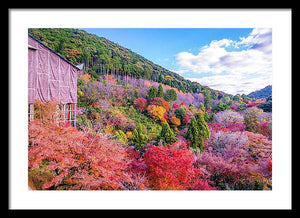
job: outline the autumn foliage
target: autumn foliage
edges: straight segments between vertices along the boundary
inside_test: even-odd
[[[170,107],[170,106],[169,102],[168,102],[162,98],[160,97],[156,97],[152,98],[149,102],[150,105],[154,105],[163,107],[166,111],[168,111]]]
[[[143,112],[146,108],[147,104],[147,100],[143,98],[136,98],[134,103],[136,107],[137,107],[140,112]]]
[[[56,101],[46,102],[44,103],[37,99],[35,103],[34,104],[34,118],[39,120],[44,123],[56,121],[55,120],[59,121],[61,114],[62,116],[62,112],[58,107]]]
[[[77,127],[72,127],[70,123],[56,122],[61,117],[59,108],[55,102],[42,103],[37,101],[34,106],[35,120],[29,123],[28,136],[28,174],[29,184],[32,189],[45,190],[223,190],[272,190],[272,113],[268,113],[256,107],[260,100],[250,101],[234,100],[233,98],[209,99],[208,95],[192,93],[177,92],[177,99],[168,102],[165,98],[165,94],[168,87],[149,80],[128,78],[121,80],[112,75],[101,76],[101,81],[89,78],[89,74],[84,74],[81,78],[77,111]],[[213,110],[221,102],[227,105],[225,110]],[[245,107],[241,110],[242,102]]]
[[[84,81],[86,83],[87,83],[91,80],[91,76],[90,75],[86,73],[86,74],[80,76],[80,79]]]
[[[271,170],[271,143],[268,138],[260,134],[244,131],[228,132],[218,131],[216,132],[212,132],[212,134],[206,145],[206,151],[199,155],[197,155],[195,166],[200,166],[205,168],[209,176],[209,181],[213,182],[218,189],[235,190],[271,189],[272,185],[270,168]]]
[[[209,190],[214,189],[208,185],[201,170],[193,167],[194,158],[192,153],[187,147],[186,143],[179,141],[167,146],[153,146],[149,148],[146,152],[144,161],[147,166],[147,174],[149,178],[149,184],[152,189],[157,190]]]
[[[174,116],[170,118],[170,123],[174,126],[174,130],[178,132],[179,132],[178,127],[178,125],[179,127],[181,123],[180,119],[175,116]]]
[[[65,119],[71,120],[69,105],[61,105],[69,102],[54,101],[48,102],[36,101],[34,105],[29,105],[28,130],[28,185],[35,190],[272,190],[272,90],[268,89],[248,94],[241,94],[232,95],[186,79],[176,73],[163,68],[139,55],[109,40],[78,29],[66,28],[29,28],[28,33],[53,50],[70,64],[84,67],[79,72],[77,81],[56,83],[57,78],[40,77],[35,82],[41,83],[51,80],[51,86],[65,87],[58,94],[60,98],[68,95],[67,86],[77,89],[77,99],[75,103],[72,94],[72,102],[76,104],[76,122],[68,123]],[[37,57],[42,60],[38,66],[38,73],[59,71],[64,81],[69,76],[64,65],[59,64],[50,69],[43,65],[47,58],[47,54],[39,51]],[[41,94],[56,95],[45,88]],[[279,144],[279,150],[287,149],[285,144]],[[213,58],[209,53],[204,59]],[[245,90],[242,83],[239,90]],[[286,118],[288,114],[279,114]],[[248,199],[240,199],[246,203]],[[218,46],[224,51],[224,46]],[[48,61],[53,61],[49,55]],[[260,55],[256,58],[260,62]],[[280,158],[276,164],[280,165]],[[229,204],[225,200],[224,205]],[[130,199],[125,199],[130,203]]]
[[[74,127],[58,126],[54,123],[42,124],[38,119],[30,123],[29,128],[28,166],[30,175],[31,172],[38,171],[42,174],[51,175],[40,185],[41,189],[64,189],[87,190],[129,190],[144,189],[143,178],[139,175],[132,173],[127,169],[132,160],[126,149],[122,147],[120,143],[99,135],[94,135],[76,130]],[[31,183],[35,184],[32,178]]]
[[[155,120],[157,120],[161,122],[162,124],[165,120],[165,119],[164,115],[166,111],[166,109],[162,106],[153,105],[149,105],[146,109],[149,115]]]

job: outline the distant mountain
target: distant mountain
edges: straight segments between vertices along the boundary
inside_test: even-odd
[[[232,96],[228,94],[186,79],[176,73],[166,69],[158,65],[136,53],[103,37],[88,33],[82,30],[70,28],[30,28],[27,32],[50,48],[75,65],[83,63],[84,64],[83,68],[84,72],[95,73],[99,75],[109,74],[116,75],[123,75],[138,78],[142,78],[165,84],[178,89],[179,91],[197,93],[208,91],[210,91],[213,99],[219,99],[224,96]]]
[[[266,86],[265,88],[252,92],[251,93],[246,96],[253,99],[266,99],[270,96],[272,95],[272,86],[270,85]]]

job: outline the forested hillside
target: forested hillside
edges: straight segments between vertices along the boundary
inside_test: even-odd
[[[105,38],[94,35],[78,29],[64,28],[43,28],[41,29],[29,29],[29,33],[53,50],[71,62],[76,65],[84,62],[84,71],[92,73],[92,76],[97,77],[100,75],[122,75],[137,78],[142,78],[169,85],[183,92],[189,92],[198,93],[210,90],[213,99],[219,99],[229,94],[200,85],[199,83],[184,79],[183,77],[156,64],[146,59],[140,55]]]
[[[186,80],[178,75],[158,66],[129,50],[102,38],[74,29],[32,29],[28,31],[51,48],[75,64],[83,62],[86,66],[83,74],[79,75],[77,82],[77,95],[76,126],[72,127],[68,122],[60,121],[60,112],[56,102],[35,102],[34,107],[34,120],[28,123],[28,181],[31,189],[44,190],[272,190],[272,98],[264,99],[251,99],[245,95],[229,96]]]
[[[266,86],[265,88],[258,90],[255,91],[250,93],[251,94],[246,95],[250,98],[255,99],[266,99],[272,95],[272,86],[270,85]]]

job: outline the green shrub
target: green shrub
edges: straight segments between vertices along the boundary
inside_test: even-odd
[[[126,142],[127,144],[128,140],[125,133],[121,130],[117,130],[115,133],[115,134],[120,141],[125,144]]]
[[[135,149],[138,150],[142,150],[145,146],[148,141],[149,141],[149,137],[148,136],[144,134],[143,126],[140,124],[138,124],[136,129],[134,130],[131,139],[130,137],[131,141],[135,144]]]

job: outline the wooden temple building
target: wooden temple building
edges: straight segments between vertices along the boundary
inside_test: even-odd
[[[60,110],[63,112],[62,120],[71,122],[72,126],[76,126],[76,116],[77,94],[77,79],[78,75],[82,69],[80,66],[76,66],[71,63],[28,33],[28,106],[29,120],[34,119],[34,103],[38,100],[42,102],[56,101]]]

